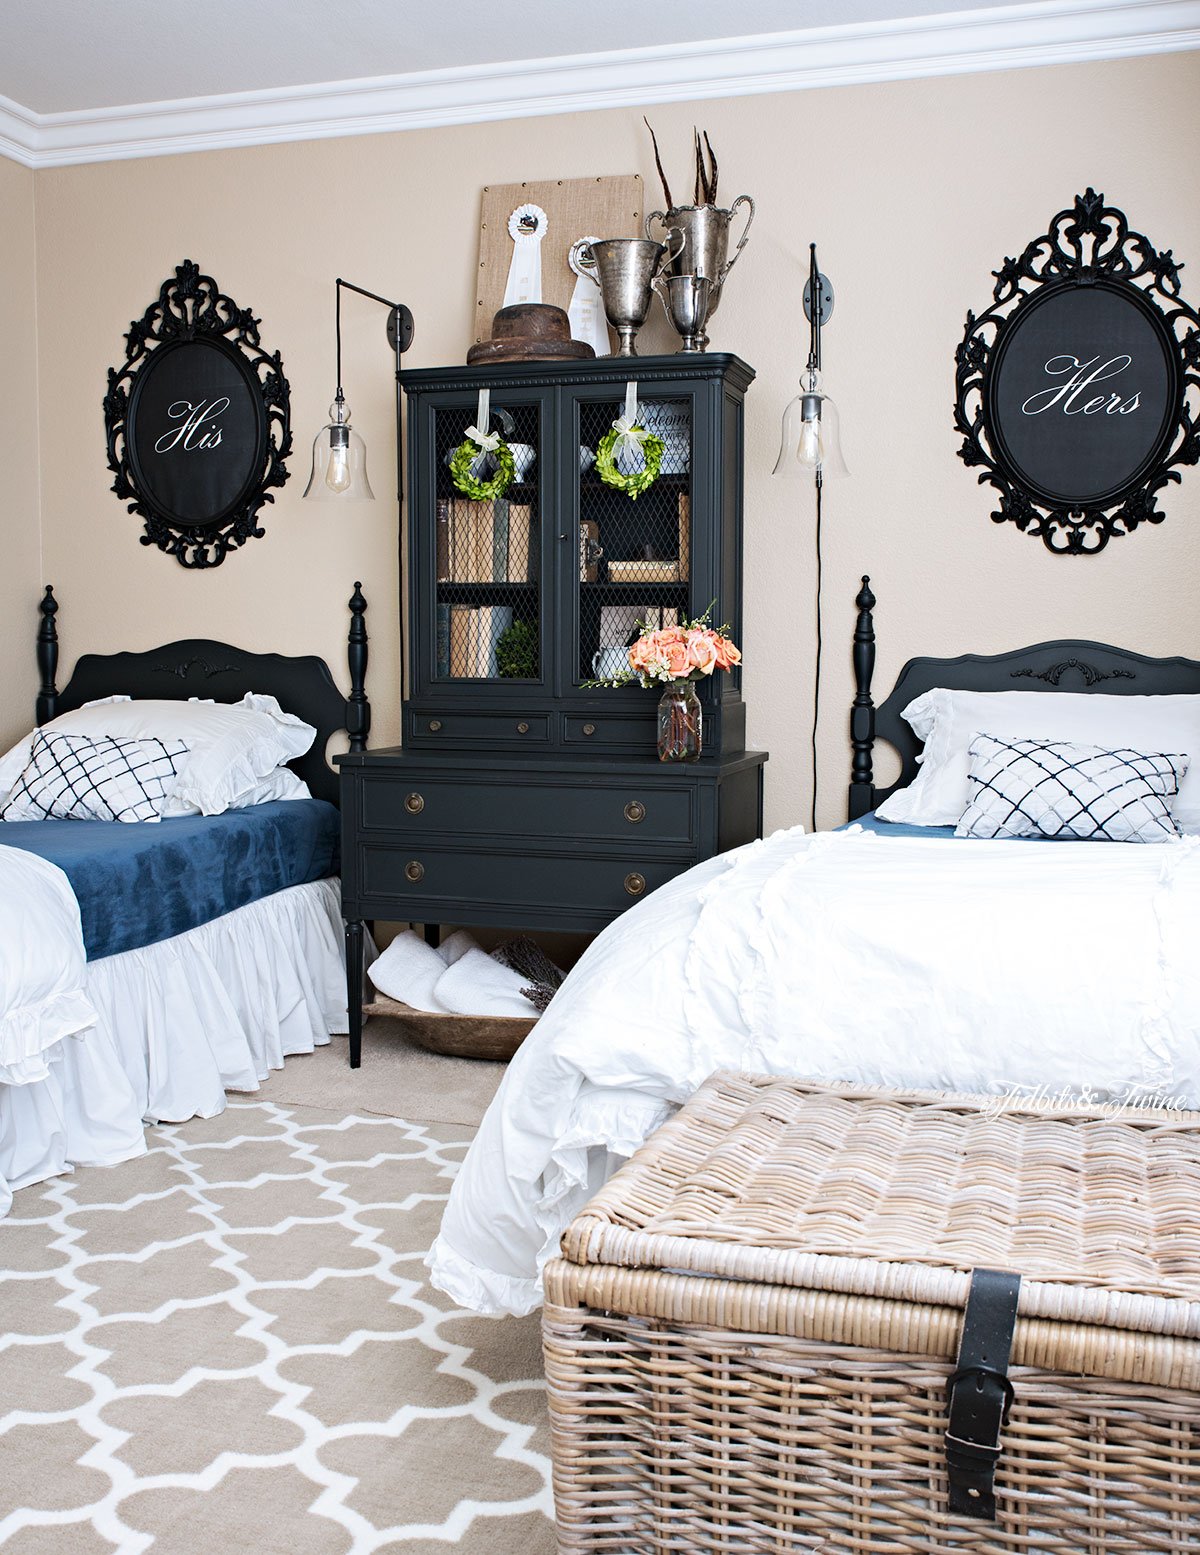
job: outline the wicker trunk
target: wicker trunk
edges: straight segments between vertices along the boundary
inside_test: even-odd
[[[1200,1549],[1200,1113],[1003,1105],[982,1097],[822,1088],[799,1081],[718,1074],[620,1171],[567,1230],[562,1258],[547,1266],[544,1335],[561,1555],[774,1555],[804,1551],[844,1555],[1195,1555]],[[1022,1275],[1008,1376],[1014,1391],[995,1470],[995,1521],[952,1514],[947,1503],[947,1385],[955,1369],[972,1271],[983,1266]]]

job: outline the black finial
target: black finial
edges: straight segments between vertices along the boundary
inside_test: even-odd
[[[55,716],[57,705],[56,675],[59,649],[55,616],[59,607],[51,586],[47,584],[38,607],[41,620],[37,635],[36,654],[40,683],[36,706],[36,721],[39,727]]]

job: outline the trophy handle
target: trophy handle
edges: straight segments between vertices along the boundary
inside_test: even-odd
[[[587,276],[600,288],[597,263],[588,238],[581,238],[571,245],[568,256],[571,269],[578,275]],[[586,263],[582,257],[586,250],[588,257]]]
[[[718,284],[722,284],[726,276],[738,259],[748,240],[748,234],[755,215],[755,203],[751,197],[743,194],[737,197],[730,208],[730,220],[740,205],[746,204],[749,210],[745,226],[740,239],[732,256],[727,260],[722,269]]]
[[[686,235],[682,229],[671,226],[664,235],[664,243],[665,257],[659,268],[655,279],[662,276],[665,272],[681,254],[686,244]],[[672,237],[677,237],[679,241],[678,247],[672,253],[670,246]],[[662,213],[653,213],[657,215]]]
[[[644,224],[644,234],[647,239],[651,239],[651,225],[656,221],[661,222],[666,227],[666,213],[662,211],[654,211],[645,217]]]

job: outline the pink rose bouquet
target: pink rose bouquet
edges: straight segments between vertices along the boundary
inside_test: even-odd
[[[682,680],[699,680],[719,670],[729,670],[741,662],[741,654],[728,635],[728,626],[714,627],[711,623],[711,606],[700,618],[657,630],[644,623],[640,635],[628,649],[629,671],[609,679],[587,682],[591,686],[621,686],[636,680],[645,687]]]

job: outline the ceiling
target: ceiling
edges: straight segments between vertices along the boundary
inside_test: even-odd
[[[802,29],[988,9],[992,0],[654,0],[523,0],[517,4],[470,0],[438,5],[420,0],[169,0],[2,0],[4,40],[0,56],[0,94],[39,115],[481,65],[767,34]]]
[[[982,0],[649,0],[442,0],[92,0],[0,0],[0,153],[31,168],[624,107],[1200,49],[1200,0],[1030,0],[998,5]]]

